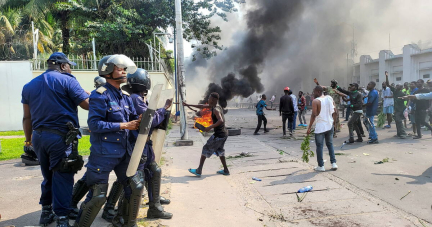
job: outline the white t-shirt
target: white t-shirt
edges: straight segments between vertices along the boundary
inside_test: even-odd
[[[315,127],[315,134],[322,133],[331,130],[333,126],[333,120],[334,122],[332,115],[334,113],[334,109],[333,100],[328,94],[327,96],[316,98],[317,99],[321,102],[321,110],[315,121],[316,122]]]
[[[297,99],[295,95],[293,94],[289,95],[291,96],[293,103],[294,108],[294,112],[298,112]]]
[[[394,99],[392,98],[383,98],[386,96],[393,96],[393,93],[389,87],[386,87],[386,89],[383,89],[382,93],[383,103],[383,107],[394,106]]]

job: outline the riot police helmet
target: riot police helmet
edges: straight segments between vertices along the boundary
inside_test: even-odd
[[[133,73],[135,72],[137,68],[133,61],[128,57],[124,55],[118,54],[114,54],[116,55],[109,55],[104,57],[99,61],[98,68],[99,75],[104,77],[108,79],[112,79],[112,77],[107,75],[110,75],[114,70],[114,66],[116,66],[120,68],[124,68],[127,72],[128,73]]]
[[[148,73],[145,69],[139,68],[133,73],[128,73],[127,76],[127,84],[122,87],[123,90],[125,90],[130,93],[136,93],[143,92],[147,94],[151,87],[151,82],[150,77]]]
[[[106,80],[105,78],[100,76],[96,76],[94,79],[94,86],[96,89],[100,87],[105,85],[106,84]]]

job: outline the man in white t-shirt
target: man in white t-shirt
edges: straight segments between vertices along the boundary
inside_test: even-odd
[[[381,96],[382,96],[383,102],[383,113],[386,114],[388,125],[384,126],[384,128],[391,128],[391,124],[393,116],[392,117],[394,110],[394,104],[393,93],[390,88],[391,87],[388,87],[385,81],[382,84],[382,88],[383,88]],[[388,77],[388,73],[386,70],[385,73],[386,77]]]
[[[336,170],[337,168],[333,145],[333,135],[334,131],[333,126],[333,113],[336,112],[334,102],[330,95],[325,96],[323,93],[323,88],[320,86],[316,86],[313,92],[315,98],[312,103],[312,113],[309,126],[307,132],[308,136],[311,132],[311,128],[314,122],[316,121],[315,129],[314,134],[315,132],[316,153],[317,157],[318,165],[319,166],[314,169],[321,172],[325,171],[323,157],[323,151],[324,139],[329,152],[330,158],[332,166],[331,170]]]

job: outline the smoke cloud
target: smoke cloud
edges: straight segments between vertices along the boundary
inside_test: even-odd
[[[207,95],[214,91],[221,95],[221,106],[226,105],[227,101],[237,96],[247,97],[255,93],[263,93],[280,96],[283,92],[284,87],[289,86],[296,93],[300,90],[310,93],[314,85],[313,78],[317,78],[322,85],[329,85],[331,79],[336,79],[342,87],[350,83],[352,56],[357,63],[360,55],[371,55],[376,59],[380,50],[389,48],[389,32],[392,36],[391,50],[396,54],[400,54],[403,45],[420,40],[429,41],[432,32],[424,28],[432,6],[426,1],[415,2],[398,0],[386,1],[307,0],[301,1],[292,0],[288,1],[280,0],[248,0],[240,8],[241,19],[232,18],[226,23],[220,22],[216,24],[222,28],[222,41],[228,49],[209,60],[201,59],[189,63],[187,68],[188,86],[192,85],[198,87],[194,92]],[[396,19],[396,15],[405,17],[405,19]],[[352,55],[354,49],[357,53]]]

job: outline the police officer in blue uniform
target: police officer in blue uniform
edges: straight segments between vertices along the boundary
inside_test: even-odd
[[[99,75],[104,76],[107,82],[104,86],[100,87],[91,93],[90,98],[90,102],[88,124],[91,135],[90,139],[91,145],[91,153],[88,160],[86,175],[86,183],[90,190],[85,201],[84,200],[75,223],[76,227],[89,227],[93,222],[100,209],[105,202],[108,188],[108,180],[110,172],[114,170],[117,176],[118,181],[123,185],[124,201],[124,206],[127,207],[127,211],[124,215],[124,222],[115,226],[136,226],[136,219],[141,201],[141,195],[144,187],[140,180],[138,174],[130,178],[126,177],[126,172],[132,152],[132,147],[130,141],[130,130],[137,130],[139,126],[140,120],[137,114],[129,94],[120,89],[120,84],[126,82],[126,76],[127,72],[133,73],[137,70],[135,64],[127,57],[123,55],[112,55],[105,61],[100,61],[98,67]]]
[[[77,65],[71,61],[62,53],[56,52],[51,55],[47,61],[48,65],[48,70],[25,85],[22,92],[22,100],[24,112],[23,123],[23,127],[26,139],[25,146],[33,146],[40,163],[43,180],[41,187],[42,192],[39,203],[43,206],[39,224],[42,226],[46,226],[53,222],[56,214],[57,216],[57,226],[62,227],[70,226],[68,216],[71,211],[70,205],[75,173],[81,168],[83,162],[77,152],[77,129],[79,126],[77,108],[79,106],[87,111],[89,107],[88,93],[84,91],[76,79],[71,73],[70,65]],[[67,165],[73,163],[75,165],[72,169]],[[76,131],[71,131],[68,125],[69,124]],[[70,144],[70,137],[74,141]],[[76,133],[71,137],[71,133]]]
[[[142,182],[147,181],[147,186],[149,198],[149,208],[147,214],[147,218],[154,218],[171,219],[173,214],[165,211],[161,204],[169,204],[171,201],[160,196],[161,180],[162,173],[160,168],[155,161],[155,157],[152,145],[152,141],[148,140],[143,152],[143,157],[138,168],[138,171],[141,177]],[[151,81],[148,73],[145,69],[138,68],[135,73],[127,75],[127,85],[122,86],[122,89],[128,91],[131,95],[137,114],[142,114],[148,109],[148,104],[144,100],[151,86]],[[169,114],[166,110],[171,106],[173,100],[167,99],[164,108],[156,110],[152,123],[149,138],[151,136],[153,129],[160,125],[165,119],[169,119]],[[133,131],[133,142],[135,141],[138,135],[138,131]]]

